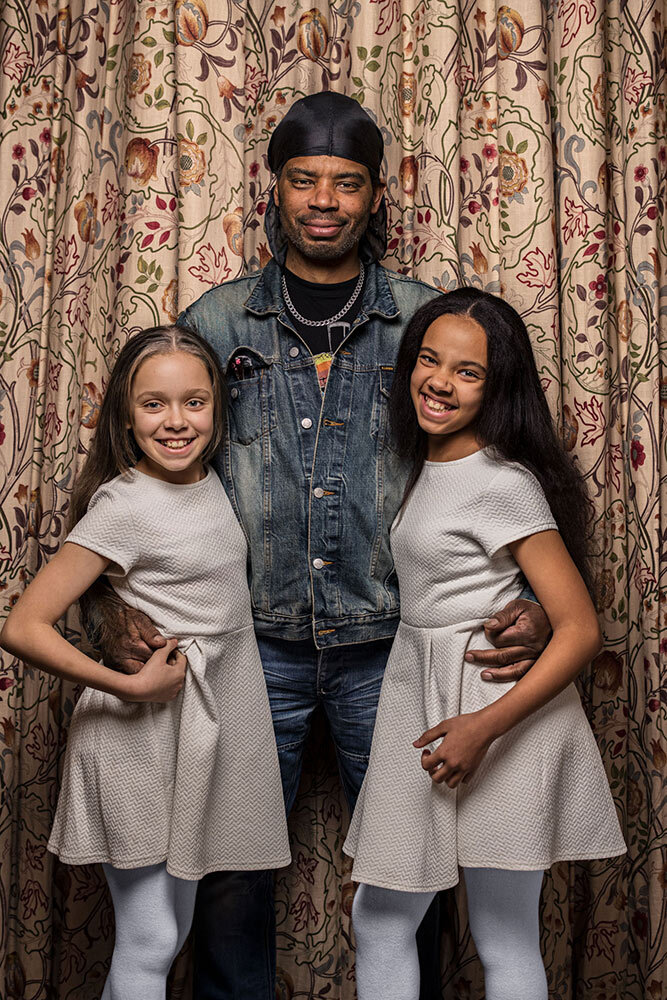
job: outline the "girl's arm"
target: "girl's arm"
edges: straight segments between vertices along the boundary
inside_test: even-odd
[[[438,737],[446,737],[433,753],[423,749],[422,765],[436,782],[445,782],[453,788],[475,771],[492,742],[559,694],[600,650],[601,634],[595,610],[585,585],[558,532],[548,529],[510,544],[510,550],[551,622],[553,633],[552,639],[529,671],[501,698],[479,711],[449,719],[426,731],[413,745],[422,749]]]
[[[139,674],[128,676],[107,668],[78,650],[58,633],[54,626],[68,609],[108,566],[109,560],[78,544],[66,542],[46,567],[40,571],[13,608],[0,635],[0,645],[14,655],[54,675],[107,692],[127,701],[168,701],[176,697],[182,686],[185,672],[185,658],[175,651],[177,639],[170,639],[166,646],[155,652]]]

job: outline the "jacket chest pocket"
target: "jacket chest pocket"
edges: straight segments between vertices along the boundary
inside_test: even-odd
[[[275,427],[277,422],[274,398],[273,373],[272,366],[257,355],[235,355],[228,366],[229,390],[228,412],[230,441],[247,446],[261,436],[270,433]],[[240,367],[244,378],[235,379],[233,373]],[[246,363],[239,366],[239,359]]]

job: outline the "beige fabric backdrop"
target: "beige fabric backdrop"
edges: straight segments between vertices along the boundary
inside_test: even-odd
[[[462,281],[505,294],[527,320],[548,400],[588,482],[596,511],[597,601],[607,645],[581,683],[629,845],[628,860],[556,866],[544,888],[543,942],[552,998],[660,1000],[664,994],[666,704],[660,690],[660,656],[667,653],[664,545],[667,380],[665,369],[666,13],[661,0],[514,0],[516,7],[479,0],[284,0],[179,0],[153,4],[129,0],[6,0],[0,25],[0,259],[0,342],[0,591],[5,611],[60,542],[75,468],[84,458],[114,356],[127,337],[148,324],[169,321],[210,286],[266,262],[268,251],[262,224],[270,178],[264,154],[271,131],[294,99],[325,87],[354,95],[377,119],[385,134],[390,232],[388,266],[447,289]],[[74,692],[5,655],[0,680],[0,895],[4,988],[6,998],[97,998],[109,955],[112,917],[98,870],[57,867],[45,850]],[[279,876],[279,997],[354,996],[349,874],[339,855],[346,819],[331,758],[318,752],[292,818],[295,864]],[[444,940],[443,997],[481,998],[480,976],[460,899]],[[173,996],[185,991],[186,962],[177,967]]]

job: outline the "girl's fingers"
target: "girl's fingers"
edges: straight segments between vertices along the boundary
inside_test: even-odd
[[[453,771],[445,765],[431,772],[431,777],[434,783],[440,784],[445,783],[451,787],[452,787],[451,782],[454,780],[456,772]]]
[[[187,665],[187,657],[177,649],[169,654],[167,658],[168,665],[177,666],[184,670]]]
[[[437,738],[441,734],[437,731],[439,727],[434,727],[434,728],[426,731],[416,740],[412,744],[418,748],[425,746]]]
[[[427,750],[422,750],[421,761],[422,768],[431,774],[437,770],[442,768],[446,763],[446,759],[440,755],[440,748],[432,753]]]
[[[413,742],[413,746],[417,748],[423,747],[437,739],[446,735],[449,719],[443,721],[436,726],[425,731],[418,739]]]
[[[461,773],[457,770],[448,768],[444,765],[430,774],[434,783],[440,784],[445,783],[451,788],[456,788],[462,779]]]
[[[185,681],[185,677],[186,673],[185,668],[178,665],[171,664],[167,664],[167,666],[171,672],[171,678],[174,683],[177,682],[182,686]]]
[[[463,779],[461,772],[457,766],[453,767],[447,763],[446,757],[440,755],[440,748],[431,754],[428,750],[422,750],[421,765],[428,773],[434,783],[440,784],[444,782],[451,788],[456,787]]]
[[[154,655],[156,655],[165,662],[167,662],[177,648],[178,639],[174,638],[166,639],[165,645],[158,650],[154,651]],[[172,663],[174,662],[172,657]]]

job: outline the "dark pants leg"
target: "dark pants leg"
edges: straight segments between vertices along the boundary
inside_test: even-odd
[[[324,705],[334,741],[344,792],[352,810],[367,767],[381,681],[391,644],[389,640],[317,651],[312,641],[294,642],[270,639],[258,639],[276,735],[286,808],[289,813],[297,792],[311,717],[318,703]],[[220,872],[206,876],[199,885],[194,922],[194,1000],[275,1000],[275,928],[273,872]],[[420,930],[423,980],[421,1000],[439,1000],[438,929],[429,912]]]
[[[193,921],[194,945],[193,995],[196,1000],[255,1000],[273,1000],[275,975],[275,929],[273,871],[254,872],[216,872],[204,877],[199,884]]]
[[[442,980],[440,964],[441,912],[441,897],[436,895],[424,917],[416,935],[419,959],[420,973],[420,991],[419,1000],[442,1000]]]

